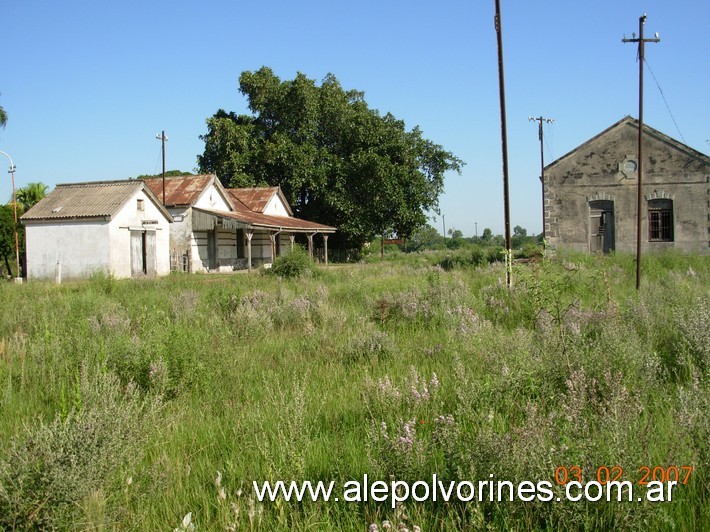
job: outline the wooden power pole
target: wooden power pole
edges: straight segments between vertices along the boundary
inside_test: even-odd
[[[501,124],[501,134],[503,169],[504,199],[505,227],[506,261],[506,283],[508,287],[512,287],[512,249],[510,229],[509,181],[508,170],[507,133],[505,93],[503,50],[502,30],[500,0],[495,0],[495,7],[496,11],[494,20],[497,37],[498,62],[500,102]]]
[[[165,143],[168,139],[165,134],[164,130],[158,135],[156,135],[156,139],[161,140],[162,148],[162,202],[164,206],[166,201],[165,190]]]
[[[654,38],[648,39],[644,39],[644,25],[647,17],[644,13],[639,19],[639,38],[634,32],[631,39],[623,38],[622,43],[634,42],[638,44],[639,80],[639,105],[638,128],[638,154],[637,169],[638,173],[637,188],[637,234],[636,257],[636,290],[640,289],[641,266],[642,216],[642,198],[643,142],[643,79],[645,54],[645,42],[660,42],[657,32]]]

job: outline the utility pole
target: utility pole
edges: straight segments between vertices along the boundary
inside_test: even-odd
[[[636,289],[640,290],[641,262],[641,247],[642,209],[643,143],[643,80],[645,53],[645,42],[659,42],[658,33],[656,33],[654,38],[648,39],[644,39],[644,24],[648,15],[644,14],[639,18],[639,37],[637,38],[634,32],[631,39],[623,38],[622,43],[634,42],[638,44],[639,78],[639,84],[638,153],[637,169],[638,173],[637,190],[637,235],[636,258]]]
[[[11,174],[13,195],[14,225],[14,241],[15,247],[16,273],[15,282],[21,282],[22,280],[20,273],[19,247],[18,230],[17,204],[15,182],[15,171],[16,167],[10,155],[0,150],[0,155],[4,155],[9,159],[10,165],[9,173]],[[12,272],[8,272],[9,275]]]
[[[161,140],[162,146],[162,196],[163,194],[162,201],[164,206],[166,201],[165,192],[165,143],[168,139],[165,134],[164,130],[158,135],[156,135],[156,139]]]
[[[446,237],[446,230],[445,219],[445,215],[442,215],[443,231],[443,235],[445,239]]]
[[[541,168],[540,179],[542,187],[542,226],[543,246],[545,241],[545,194],[544,171],[544,162],[543,139],[543,123],[554,123],[554,119],[541,117],[529,117],[529,121],[538,121],[538,129],[540,145],[540,154]]]
[[[499,82],[501,125],[501,135],[503,167],[504,199],[505,225],[506,261],[506,283],[508,287],[512,287],[512,248],[510,230],[510,216],[509,195],[508,172],[507,133],[506,116],[505,93],[503,51],[502,30],[500,0],[495,0],[495,7],[496,11],[494,20],[497,37]]]

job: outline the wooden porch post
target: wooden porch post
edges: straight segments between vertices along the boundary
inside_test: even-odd
[[[248,267],[248,271],[251,271],[252,267],[252,251],[251,244],[253,235],[253,231],[245,231],[245,233],[247,240],[247,255]]]
[[[273,263],[275,259],[276,255],[276,237],[278,233],[269,233],[270,242],[271,246],[271,262]]]
[[[294,234],[290,234],[289,236],[290,242],[290,248],[292,252],[294,250],[295,240],[295,236]]]
[[[311,233],[306,235],[308,240],[308,251],[309,257],[313,258],[313,237],[315,233]]]
[[[328,263],[328,237],[329,235],[324,233],[322,236],[323,236],[324,246],[324,254],[325,264],[327,267]]]

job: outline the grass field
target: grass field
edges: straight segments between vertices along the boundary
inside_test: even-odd
[[[569,255],[514,267],[515,287],[506,289],[502,265],[446,270],[431,266],[427,255],[411,255],[365,264],[335,266],[292,280],[262,275],[176,275],[156,280],[120,281],[102,275],[77,284],[0,284],[0,528],[167,530],[366,530],[372,524],[420,530],[647,529],[701,530],[710,524],[708,463],[710,459],[710,259],[669,253],[645,259],[642,290],[634,291],[634,257]],[[693,466],[689,481],[675,488],[673,502],[407,502],[391,509],[389,502],[256,502],[252,480],[360,480],[365,473],[372,479],[429,480],[434,473],[446,480],[554,481],[557,467],[580,467],[585,480],[596,480],[599,468],[618,466],[640,492],[641,468]]]

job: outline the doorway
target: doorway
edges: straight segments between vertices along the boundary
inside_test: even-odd
[[[215,229],[207,232],[208,269],[211,271],[217,270],[218,264],[218,239],[217,230]]]
[[[597,252],[608,253],[615,250],[614,204],[614,202],[609,200],[597,200],[589,202],[589,220],[590,234],[589,241],[590,251]]]
[[[152,276],[156,274],[157,269],[156,246],[156,235],[155,231],[130,231],[130,238],[131,262],[131,276],[134,277],[144,275]]]

